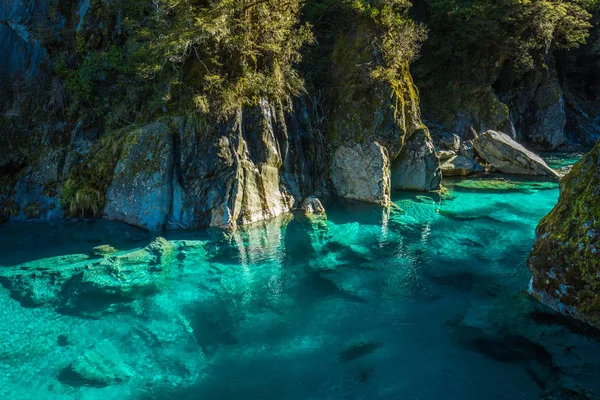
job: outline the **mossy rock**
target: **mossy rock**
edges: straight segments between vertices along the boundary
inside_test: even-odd
[[[537,238],[533,251],[528,260],[528,266],[534,275],[531,287],[532,293],[545,303],[563,313],[568,314],[600,328],[600,142],[595,148],[573,167],[570,173],[566,175],[560,183],[561,195],[557,206],[540,223],[537,229]]]

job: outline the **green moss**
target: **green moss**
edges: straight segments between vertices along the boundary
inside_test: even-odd
[[[115,168],[120,158],[124,144],[128,138],[127,134],[121,131],[116,131],[104,135],[80,164],[74,166],[63,186],[60,204],[69,216],[76,217],[96,216],[101,213],[105,205],[106,191],[112,181]]]
[[[600,326],[600,200],[600,142],[594,150],[584,157],[561,182],[561,194],[558,205],[541,221],[537,231],[537,240],[528,262],[530,268],[534,274],[534,289],[567,305],[575,306],[581,319]]]

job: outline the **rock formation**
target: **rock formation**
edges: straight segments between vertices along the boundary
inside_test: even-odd
[[[545,304],[560,312],[574,317],[600,328],[600,166],[600,143],[581,160],[561,182],[561,195],[557,206],[540,222],[536,233],[537,239],[528,261],[528,265],[533,274],[530,291]]]
[[[505,134],[494,131],[487,131],[477,137],[474,141],[474,146],[478,155],[488,162],[491,166],[500,171],[509,174],[538,175],[558,178],[558,174],[548,166],[539,156],[528,150]]]

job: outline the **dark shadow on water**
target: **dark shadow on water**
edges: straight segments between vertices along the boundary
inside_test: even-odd
[[[107,244],[123,251],[145,246],[154,239],[155,235],[126,224],[98,219],[93,221],[47,221],[0,224],[0,266],[12,266],[39,259],[72,254],[89,254],[94,247]]]

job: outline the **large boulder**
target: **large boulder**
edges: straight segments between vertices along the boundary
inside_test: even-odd
[[[442,164],[440,168],[441,168],[442,176],[448,177],[455,176],[468,176],[477,173],[483,172],[483,168],[478,164],[471,159],[465,158],[467,157],[461,155],[453,157]]]
[[[387,149],[375,141],[366,143],[357,143],[341,145],[334,154],[331,175],[332,184],[341,198],[385,205],[390,203],[390,162]]]
[[[498,171],[509,174],[535,175],[544,176],[555,178],[559,177],[558,173],[550,168],[541,157],[528,150],[505,134],[500,132],[490,130],[478,136],[474,141],[474,146],[477,154]]]
[[[570,315],[600,328],[600,143],[577,164],[561,181],[561,194],[557,206],[540,223],[537,229],[534,248],[528,260],[528,266],[533,275],[530,287],[531,292],[545,304],[564,314]]]
[[[0,283],[11,291],[11,296],[27,306],[38,306],[49,304],[64,312],[96,316],[114,309],[119,305],[158,291],[165,285],[170,275],[170,270],[174,255],[173,244],[162,238],[158,238],[147,246],[138,250],[92,259],[85,255],[62,256],[38,260],[0,271]]]
[[[166,125],[162,123],[156,123],[129,133],[123,152],[123,156],[116,166],[111,186],[107,190],[104,214],[107,219],[118,220],[153,231],[160,231],[164,226],[171,207],[173,165],[174,153],[173,136]]]
[[[412,133],[407,139],[402,150],[398,156],[393,162],[392,167],[392,188],[395,190],[413,190],[422,191],[437,190],[441,188],[441,176],[439,159],[436,155],[432,141],[426,129],[419,129]]]

